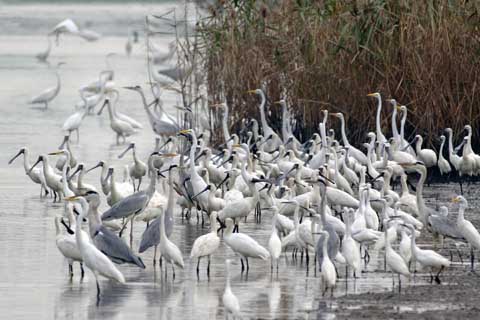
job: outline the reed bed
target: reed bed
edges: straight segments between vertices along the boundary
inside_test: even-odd
[[[426,144],[438,149],[438,137],[446,127],[452,127],[456,136],[463,135],[462,129],[466,123],[474,127],[474,144],[479,145],[480,109],[477,103],[480,92],[477,83],[480,73],[479,15],[480,3],[473,1],[434,0],[417,1],[411,0],[375,0],[371,1],[323,0],[270,1],[239,0],[235,1],[221,1],[209,7],[209,15],[197,26],[205,46],[205,65],[209,98],[212,102],[227,101],[231,111],[233,127],[238,127],[242,118],[258,117],[258,100],[246,93],[247,89],[264,88],[270,102],[286,96],[295,120],[295,132],[302,137],[307,137],[318,128],[323,109],[345,113],[350,140],[357,145],[365,140],[365,133],[375,128],[375,100],[366,97],[367,93],[379,91],[384,99],[393,98],[408,107],[407,135],[418,133],[425,137]],[[384,103],[381,122],[385,134],[391,131],[391,105]],[[281,113],[277,106],[269,103],[271,125],[279,129],[281,124]],[[338,129],[339,121],[333,118],[329,122],[331,127]]]

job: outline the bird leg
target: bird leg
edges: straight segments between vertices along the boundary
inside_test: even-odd
[[[247,273],[248,275],[249,267],[248,257],[245,257],[247,268]]]
[[[473,246],[471,246],[471,270],[473,273],[474,269],[474,253]]]
[[[241,263],[241,272],[243,273],[245,268],[244,265],[243,259],[241,258],[240,257]]]
[[[135,215],[132,215],[132,217],[130,221],[131,222],[130,237],[130,246],[132,249],[133,241],[133,220],[134,222],[133,216]]]
[[[99,303],[100,299],[101,291],[97,276],[98,275],[95,275],[97,288],[97,304]]]
[[[199,273],[199,268],[201,256],[200,258],[199,256],[196,269],[197,275],[198,277]]]
[[[207,277],[211,276],[210,275],[210,261],[211,263],[210,258],[210,254],[208,257],[207,272]]]
[[[308,269],[309,261],[308,247],[305,249],[306,255],[306,263]]]
[[[72,264],[69,264],[69,273],[70,277],[73,277],[73,268]]]
[[[175,263],[171,262],[173,277],[173,281],[175,278],[175,273],[174,264]]]
[[[85,272],[83,267],[83,263],[80,263],[81,273],[81,278],[85,278],[84,277]]]
[[[153,263],[154,268],[156,264],[156,259],[157,249],[158,245],[157,244],[154,248],[154,252]]]
[[[137,186],[137,191],[139,191],[142,180],[142,177],[140,177],[139,180],[139,182]]]
[[[444,266],[442,266],[438,272],[435,277],[435,281],[437,284],[441,284],[441,280],[440,280],[439,276],[443,270],[444,268]]]

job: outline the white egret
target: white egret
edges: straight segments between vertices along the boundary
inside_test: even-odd
[[[55,216],[56,238],[56,245],[61,254],[67,259],[69,266],[70,277],[73,277],[73,262],[79,262],[81,269],[81,276],[83,277],[84,273],[83,266],[83,261],[81,253],[77,245],[76,239],[74,234],[67,233],[67,234],[62,233],[60,229],[60,218]],[[73,233],[70,229],[69,231]]]
[[[231,263],[229,259],[227,259],[226,262],[226,275],[225,273],[226,280],[226,284],[224,292],[222,297],[222,301],[224,305],[225,309],[225,316],[227,319],[227,314],[231,314],[235,317],[241,318],[240,317],[240,307],[238,299],[233,293],[231,290],[230,279],[230,263]]]
[[[134,142],[133,142],[129,144],[129,145],[118,157],[119,159],[123,157],[129,150],[132,150],[133,160],[133,164],[129,166],[129,172],[130,176],[132,179],[134,190],[138,191],[140,187],[142,180],[143,176],[145,176],[147,172],[147,165],[137,157],[136,151],[136,147]],[[136,188],[135,187],[135,180],[138,180],[138,184]]]
[[[471,249],[471,270],[474,271],[474,250],[480,250],[480,235],[477,229],[473,225],[472,223],[464,218],[465,209],[468,207],[468,203],[466,199],[462,196],[458,196],[454,198],[453,197],[452,202],[459,203],[459,210],[457,218],[457,226],[458,230],[467,241]]]
[[[135,133],[135,130],[130,123],[124,121],[117,118],[113,112],[110,102],[108,98],[106,98],[104,104],[106,104],[108,108],[108,111],[110,119],[110,126],[112,130],[116,133],[116,139],[118,145],[121,138],[119,137],[123,138],[124,142],[126,142],[126,137],[128,137]]]
[[[31,104],[44,104],[46,109],[48,108],[48,104],[54,99],[56,98],[60,91],[61,87],[60,75],[59,74],[58,69],[60,65],[65,64],[62,62],[60,62],[55,69],[56,83],[57,84],[53,87],[48,88],[43,91],[38,95],[32,98],[29,102]]]
[[[125,283],[125,279],[122,273],[118,270],[110,259],[98,249],[95,246],[91,241],[87,233],[82,232],[81,225],[89,210],[89,205],[85,198],[77,196],[65,198],[66,201],[75,201],[80,203],[82,209],[77,218],[75,229],[75,235],[78,247],[82,256],[83,261],[87,268],[91,270],[95,277],[97,286],[97,299],[99,299],[101,294],[100,287],[98,280],[98,276],[101,275],[107,278],[117,281],[121,283]]]
[[[209,233],[198,237],[194,242],[192,247],[190,256],[192,259],[196,258],[198,259],[197,266],[197,276],[199,273],[200,258],[204,257],[208,257],[207,274],[208,276],[210,273],[210,257],[218,248],[220,244],[220,239],[217,233],[217,213],[214,211],[210,213],[210,227],[211,229]]]
[[[336,272],[335,267],[333,263],[330,259],[328,255],[328,250],[327,245],[329,237],[329,233],[325,231],[320,232],[324,238],[323,240],[323,244],[322,248],[323,252],[323,260],[321,266],[321,271],[322,285],[324,289],[323,294],[324,296],[328,289],[331,289],[331,294],[333,297],[333,291],[335,287],[336,283]]]
[[[234,224],[232,219],[228,218],[226,220],[226,229],[224,235],[224,240],[227,245],[236,253],[241,257],[242,269],[242,273],[245,269],[243,259],[246,259],[246,264],[247,274],[249,269],[249,265],[248,258],[258,258],[263,260],[267,260],[270,256],[268,250],[263,247],[256,241],[248,235],[240,233],[233,233]]]
[[[447,174],[451,172],[451,167],[448,161],[444,158],[443,154],[443,150],[446,139],[447,138],[443,135],[440,136],[441,143],[441,147],[440,145],[438,160],[437,164],[440,171],[441,175]]]
[[[281,254],[282,250],[282,244],[280,239],[278,235],[276,226],[277,224],[278,211],[275,207],[272,219],[272,229],[268,244],[268,249],[270,254],[271,260],[271,269],[273,270],[274,265],[276,262],[276,268],[278,273],[278,260]]]

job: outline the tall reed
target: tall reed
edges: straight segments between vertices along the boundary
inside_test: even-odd
[[[479,138],[480,108],[476,103],[479,97],[477,82],[480,74],[479,14],[480,4],[474,1],[434,0],[417,1],[413,0],[316,0],[276,1],[233,0],[220,2],[209,8],[209,16],[197,27],[204,41],[206,55],[205,66],[207,73],[209,98],[213,101],[226,100],[229,104],[234,120],[231,125],[236,126],[240,119],[258,115],[257,101],[244,91],[264,86],[271,102],[286,94],[296,120],[296,132],[302,136],[308,136],[316,130],[324,109],[345,114],[350,138],[354,143],[364,142],[366,131],[375,129],[375,102],[365,94],[377,91],[385,98],[395,98],[398,102],[407,106],[409,111],[406,134],[421,133],[428,144],[437,146],[437,138],[445,127],[452,127],[457,136],[462,134],[461,130],[466,123],[474,126],[474,138]],[[385,102],[381,121],[385,132],[390,132],[391,107]],[[281,114],[272,103],[270,122],[279,129]],[[331,126],[339,126],[333,117],[330,122]]]

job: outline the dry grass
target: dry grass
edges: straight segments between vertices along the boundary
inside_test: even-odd
[[[407,133],[419,132],[426,137],[426,141],[434,144],[444,128],[451,126],[458,135],[465,124],[470,123],[475,128],[480,128],[480,107],[475,103],[479,96],[477,81],[480,74],[479,13],[480,4],[474,1],[434,0],[417,1],[411,0],[371,0],[277,1],[273,4],[266,1],[241,0],[235,1],[223,1],[210,9],[211,15],[198,27],[207,47],[206,63],[209,97],[214,101],[226,99],[236,120],[258,114],[257,101],[245,94],[245,90],[265,86],[270,101],[276,100],[285,92],[297,120],[296,132],[308,137],[321,119],[321,109],[345,112],[352,142],[364,142],[366,131],[374,129],[375,103],[365,95],[376,90],[385,98],[392,97],[409,108]],[[385,103],[382,117],[384,131],[389,133],[391,108]],[[280,115],[272,104],[270,120],[278,129]],[[333,119],[330,125],[339,125]],[[474,130],[474,136],[478,138],[478,131]]]

